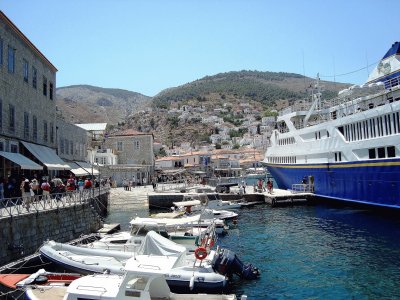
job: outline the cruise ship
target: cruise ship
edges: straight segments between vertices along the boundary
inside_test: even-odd
[[[400,42],[395,42],[369,76],[367,83],[361,86],[355,85],[339,92],[336,98],[329,100],[322,100],[318,77],[313,90],[311,100],[297,103],[280,112],[275,129],[272,134],[265,156],[264,162],[280,189],[292,189],[302,183],[317,196],[334,200],[353,202],[392,208],[400,208],[400,61]]]

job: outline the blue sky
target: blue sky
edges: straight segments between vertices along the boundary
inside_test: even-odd
[[[240,1],[208,0],[145,0],[141,1],[129,0],[0,0],[0,8],[58,69],[57,87],[79,84],[87,84],[108,88],[120,88],[152,96],[166,88],[178,86],[206,76],[229,71],[250,70],[299,73],[313,78],[319,72],[324,80],[361,84],[365,82],[373,66],[367,67],[380,59],[395,41],[400,40],[397,16],[392,13],[400,11],[400,1],[396,0],[299,1],[291,0],[244,0]],[[339,75],[364,68],[345,77]]]

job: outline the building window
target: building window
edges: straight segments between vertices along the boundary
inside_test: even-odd
[[[122,141],[118,141],[117,144],[117,151],[123,151],[123,142]]]
[[[3,65],[3,39],[0,38],[0,65]]]
[[[2,127],[3,121],[2,122],[3,112],[2,99],[0,99],[0,131],[2,131]]]
[[[54,143],[54,125],[51,121],[50,123],[50,142],[53,143]]]
[[[27,139],[29,138],[29,113],[25,112],[24,113],[24,138]]]
[[[32,86],[35,90],[37,87],[37,70],[36,68],[32,66]]]
[[[43,121],[43,138],[44,142],[47,142],[48,140],[48,126],[47,121]]]
[[[63,154],[64,152],[64,141],[61,137],[60,139],[60,153]]]
[[[138,141],[134,141],[134,146],[135,150],[139,150],[140,148],[140,142]]]
[[[25,82],[28,82],[29,74],[29,64],[27,60],[25,59],[23,59],[23,77]]]
[[[34,141],[37,141],[37,117],[35,116],[33,116],[32,120],[33,124],[32,122],[33,128],[32,126],[33,130],[32,135]]]
[[[10,147],[10,152],[14,153],[18,153],[18,145],[16,144],[11,144]]]
[[[69,155],[69,144],[67,139],[66,138],[64,142],[65,144],[65,154]]]
[[[14,105],[10,104],[9,105],[9,131],[14,132],[15,130],[15,109]]]
[[[53,100],[53,84],[51,81],[49,84],[49,96],[50,100]]]
[[[43,77],[43,95],[46,96],[47,96],[47,79],[44,75]]]
[[[14,73],[15,71],[15,49],[14,49],[10,46],[8,46],[8,72],[10,73]]]
[[[0,141],[0,151],[4,151],[4,141]]]

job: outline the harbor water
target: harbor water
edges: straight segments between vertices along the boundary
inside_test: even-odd
[[[258,206],[238,210],[239,214],[238,225],[230,230],[227,235],[219,238],[218,245],[234,250],[242,261],[251,263],[259,268],[261,272],[260,279],[253,281],[241,281],[236,278],[230,286],[229,292],[239,295],[246,294],[250,299],[400,299],[400,290],[398,286],[400,279],[400,221],[398,217],[366,209],[331,206],[324,204],[272,208],[263,204]],[[121,223],[122,229],[127,229],[129,222],[134,215],[149,216],[149,211],[142,201],[133,199],[128,203],[122,204],[112,203],[106,223]]]

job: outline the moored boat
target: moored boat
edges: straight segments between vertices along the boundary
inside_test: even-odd
[[[361,86],[353,86],[340,92],[336,98],[324,101],[321,96],[318,80],[312,95],[312,102],[299,102],[281,112],[277,120],[276,129],[272,134],[270,147],[266,151],[264,162],[279,188],[284,189],[295,189],[296,185],[302,184],[307,191],[311,191],[317,196],[330,199],[393,208],[400,208],[400,150],[398,142],[400,135],[400,43],[396,42],[383,58],[368,79],[367,83]]]
[[[38,271],[32,274],[20,274],[16,273],[0,274],[0,283],[3,287],[2,290],[3,292],[2,297],[6,297],[7,300],[6,295],[10,295],[11,299],[20,299],[27,289],[36,289],[40,290],[51,289],[55,290],[61,287],[67,287],[75,280],[82,277],[82,275],[76,273],[54,272],[49,272],[43,269],[39,269]]]
[[[244,279],[254,279],[258,277],[258,269],[250,265],[245,265],[234,255],[228,255],[221,249],[211,250],[215,242],[213,236],[206,236],[202,239],[199,247],[193,253],[188,254],[186,248],[175,243],[152,231],[148,234],[138,250],[132,253],[102,249],[93,249],[52,242],[45,243],[40,249],[41,255],[67,269],[86,274],[107,272],[111,274],[123,275],[126,271],[139,272],[145,271],[165,276],[168,284],[173,292],[203,292],[220,293],[224,291],[230,277],[235,274]]]
[[[50,299],[55,300],[77,300],[81,299],[104,300],[120,300],[129,299],[148,300],[153,299],[198,300],[233,300],[237,299],[235,295],[213,294],[178,294],[172,293],[165,279],[162,275],[143,272],[141,273],[127,271],[124,275],[100,274],[89,275],[75,281],[57,297],[53,293],[51,298],[49,298],[50,291],[27,290],[27,295],[33,300],[46,300]],[[247,296],[242,296],[241,299],[247,299]]]

